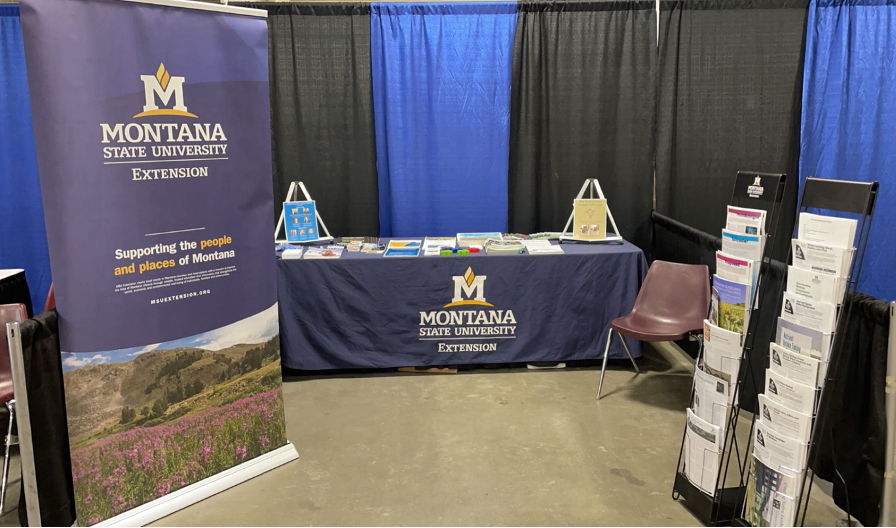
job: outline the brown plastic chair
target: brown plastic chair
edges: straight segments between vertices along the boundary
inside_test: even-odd
[[[640,372],[624,337],[647,342],[678,341],[692,334],[702,333],[704,320],[707,316],[710,304],[709,268],[704,265],[688,265],[655,260],[649,270],[630,314],[612,321],[607,339],[597,396],[599,400],[604,378],[610,345],[614,331],[619,334],[622,343],[637,373]]]
[[[0,305],[0,331],[2,331],[2,338],[0,338],[0,403],[6,404],[9,414],[8,432],[5,439],[5,454],[3,463],[2,480],[0,484],[0,514],[3,510],[8,479],[8,473],[10,457],[10,447],[17,444],[18,440],[12,434],[15,418],[15,403],[8,341],[6,335],[6,323],[23,322],[27,319],[27,311],[24,304]]]

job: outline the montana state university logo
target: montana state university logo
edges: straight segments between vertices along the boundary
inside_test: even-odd
[[[197,118],[197,116],[187,111],[184,101],[183,87],[186,77],[171,76],[162,63],[160,65],[155,75],[141,75],[140,78],[144,85],[145,104],[142,112],[134,116],[134,118],[163,115]],[[174,105],[170,108],[160,108],[156,103],[157,101],[166,107],[171,104],[173,98]]]
[[[512,310],[497,309],[485,299],[485,275],[477,276],[469,266],[463,276],[453,276],[453,299],[442,308],[468,308],[464,309],[425,311],[419,312],[419,323],[418,338],[422,341],[449,341],[437,343],[437,352],[487,352],[496,351],[501,340],[514,339],[517,323]],[[487,342],[462,343],[458,341],[485,341]]]
[[[451,303],[445,305],[444,308],[459,306],[475,305],[493,307],[493,305],[487,302],[484,296],[484,284],[487,277],[483,275],[477,277],[469,266],[463,276],[453,276],[454,286],[454,296]]]
[[[764,194],[764,189],[761,183],[761,176],[756,175],[753,183],[747,187],[747,192],[749,197],[754,198],[758,198]]]

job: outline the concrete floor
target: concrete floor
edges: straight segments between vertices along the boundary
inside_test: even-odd
[[[641,376],[635,376],[629,363],[619,362],[607,372],[602,401],[594,400],[600,370],[574,369],[560,371],[480,370],[455,375],[401,374],[289,379],[284,386],[288,434],[302,458],[158,521],[155,526],[323,525],[348,526],[637,525],[690,526],[698,523],[684,507],[670,498],[693,368],[685,356],[666,347],[656,350],[645,347]],[[835,526],[843,515],[823,492],[816,489],[807,521],[808,526]],[[9,506],[15,506],[18,492],[13,485]],[[0,522],[9,525],[16,512],[9,512]]]

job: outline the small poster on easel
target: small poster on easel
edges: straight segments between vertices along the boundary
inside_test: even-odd
[[[574,234],[573,238],[576,240],[602,240],[606,238],[607,199],[574,199]]]
[[[297,243],[319,239],[319,233],[314,201],[295,201],[293,202],[283,202],[285,217],[287,241],[290,243]]]

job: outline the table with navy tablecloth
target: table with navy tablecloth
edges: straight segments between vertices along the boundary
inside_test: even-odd
[[[290,369],[316,370],[439,366],[446,365],[551,362],[602,359],[610,321],[631,311],[648,267],[642,251],[628,242],[609,244],[563,243],[564,255],[487,255],[483,253],[464,256],[399,258],[347,251],[338,259],[277,259],[282,365]],[[612,339],[610,358],[627,358],[619,340]],[[641,352],[640,343],[629,343],[636,358]]]

